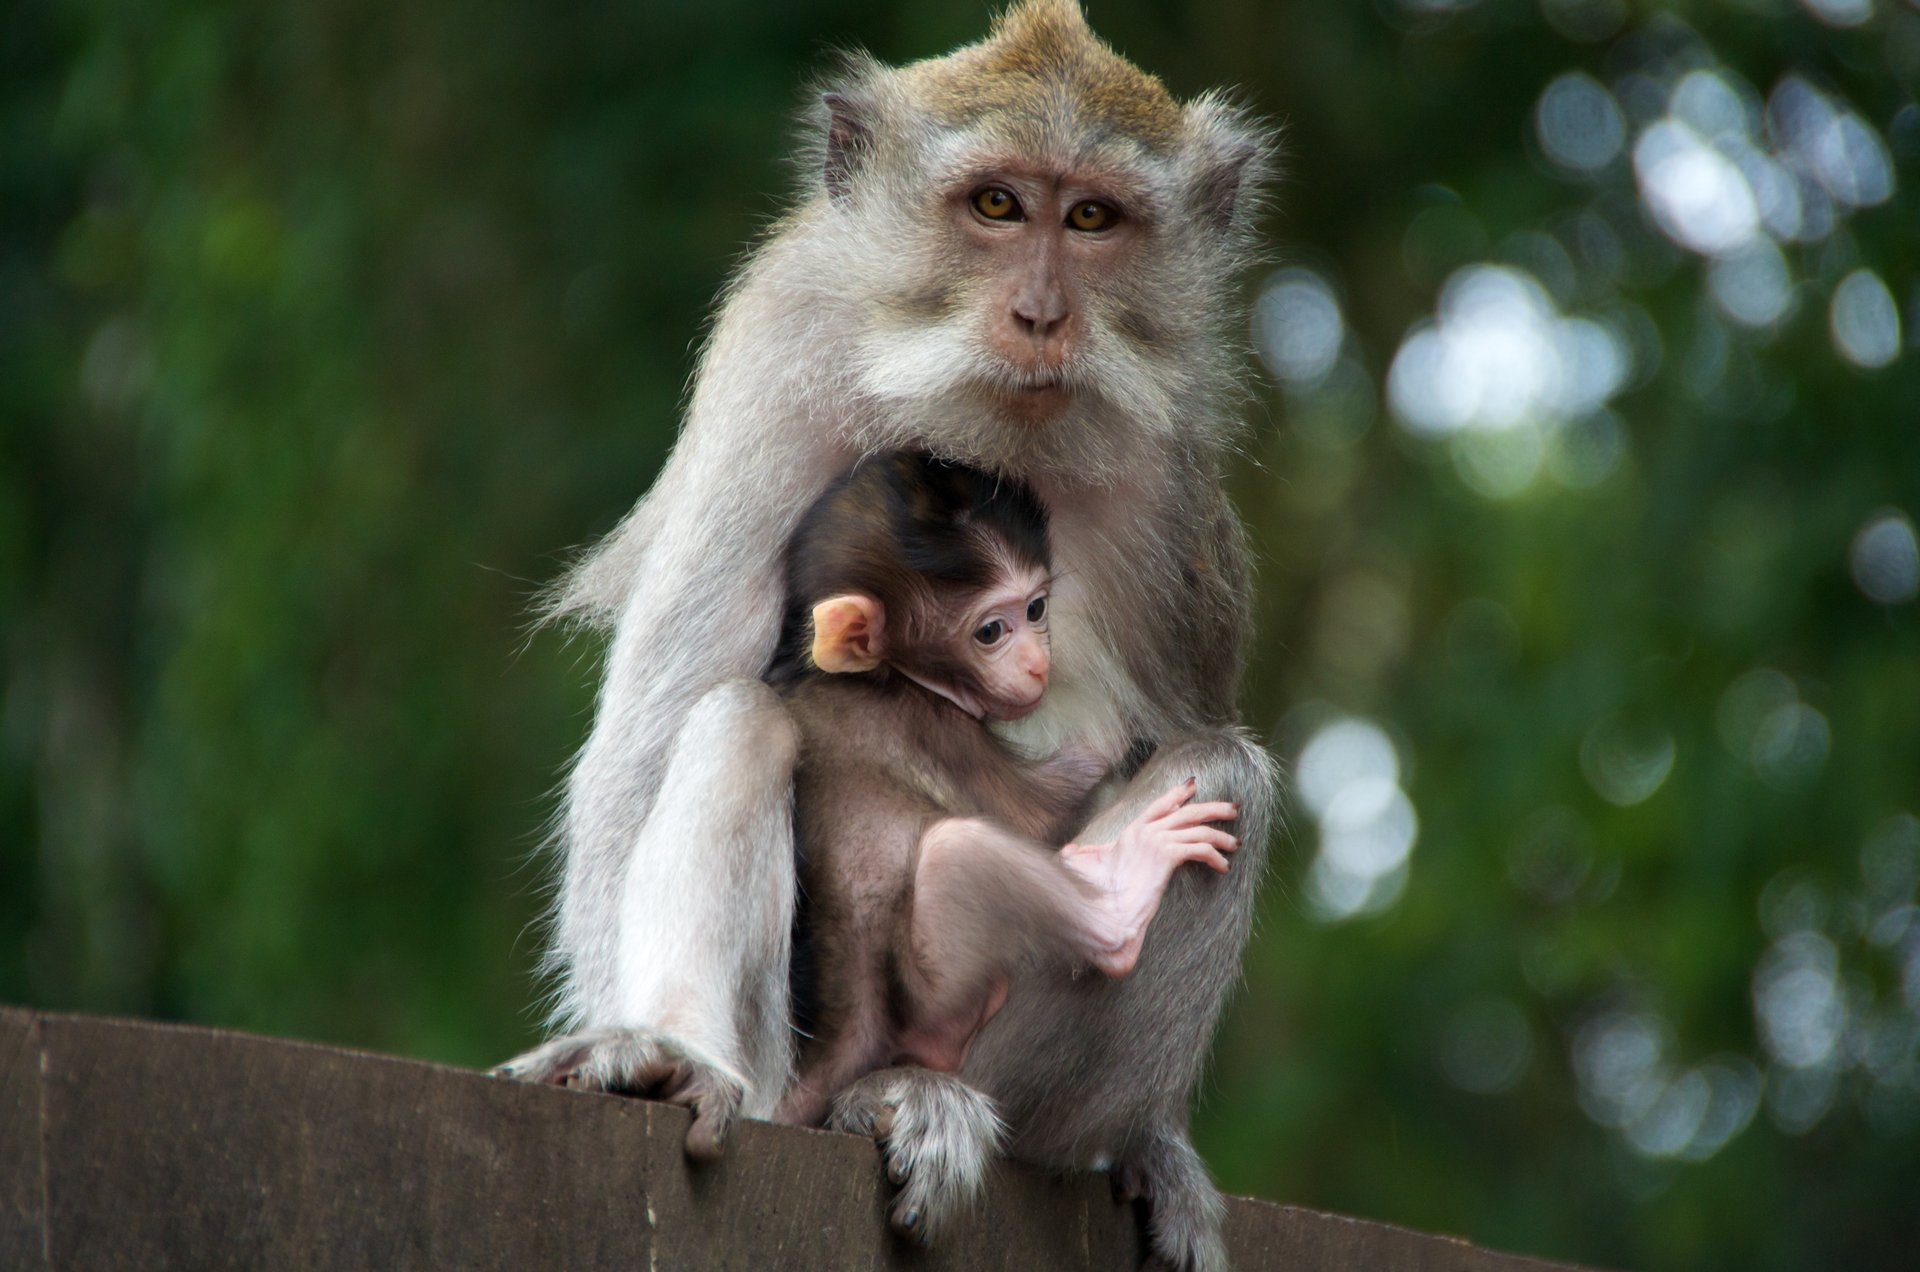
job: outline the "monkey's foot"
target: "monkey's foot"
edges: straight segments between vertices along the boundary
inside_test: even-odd
[[[1144,1137],[1129,1155],[1113,1166],[1111,1177],[1117,1202],[1145,1202],[1150,1255],[1143,1266],[1155,1272],[1228,1272],[1222,1231],[1225,1217],[1225,1204],[1183,1131],[1164,1129]]]
[[[874,1137],[881,1145],[889,1180],[900,1189],[890,1208],[889,1221],[896,1234],[928,1245],[947,1224],[977,1199],[992,1158],[1000,1146],[1002,1126],[990,1099],[952,1075],[915,1068],[894,1068],[876,1072],[851,1085],[836,1098],[826,1123],[830,1128]]]
[[[745,1095],[743,1082],[729,1071],[698,1056],[670,1038],[642,1029],[608,1029],[586,1031],[554,1039],[495,1068],[494,1075],[519,1081],[662,1100],[688,1109],[695,1115],[684,1144],[687,1155],[699,1161],[719,1158]]]

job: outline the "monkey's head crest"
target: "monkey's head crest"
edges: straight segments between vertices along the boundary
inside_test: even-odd
[[[1167,153],[1178,144],[1181,132],[1181,109],[1160,80],[1131,64],[1092,32],[1075,0],[1028,0],[1002,13],[983,42],[910,69],[923,75],[949,124],[966,125],[992,120],[1027,123],[1047,121],[1084,133],[1089,127],[1129,137],[1155,153]],[[1068,103],[1074,118],[1058,118]]]

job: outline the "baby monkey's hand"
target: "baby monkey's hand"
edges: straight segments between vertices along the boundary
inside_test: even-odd
[[[1235,820],[1238,806],[1224,802],[1192,802],[1197,784],[1191,777],[1146,807],[1110,844],[1067,844],[1061,851],[1062,863],[1093,889],[1087,934],[1091,963],[1108,976],[1123,977],[1136,965],[1145,934],[1175,868],[1191,860],[1223,873],[1229,864],[1225,855],[1238,849],[1241,841],[1214,824]]]

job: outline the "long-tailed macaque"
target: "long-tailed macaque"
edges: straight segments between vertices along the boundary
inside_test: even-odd
[[[1251,589],[1242,529],[1220,486],[1244,364],[1239,274],[1256,250],[1255,214],[1272,147],[1264,128],[1216,94],[1183,104],[1091,34],[1073,0],[1022,0],[975,46],[895,69],[855,56],[821,95],[800,197],[730,283],[697,369],[681,437],[651,492],[558,589],[552,612],[612,628],[595,722],[569,780],[558,834],[563,861],[550,956],[561,1036],[504,1066],[523,1079],[650,1094],[692,1107],[689,1154],[716,1154],[734,1117],[770,1115],[792,1076],[788,970],[795,885],[791,799],[796,731],[778,695],[761,681],[781,632],[783,548],[804,509],[866,453],[914,448],[1024,481],[1049,508],[1056,573],[1049,618],[1058,647],[1046,702],[1010,729],[1033,754],[1073,745],[1115,765],[1125,779],[1074,837],[1107,842],[1177,780],[1197,776],[1196,800],[1235,802],[1243,847],[1228,874],[1182,870],[1169,886],[1134,973],[1122,981],[1037,968],[1017,973],[1006,1005],[977,1036],[958,1074],[898,1065],[863,1077],[837,1099],[830,1124],[878,1136],[898,1189],[890,1213],[896,1228],[924,1235],[953,1220],[977,1192],[1003,1120],[1007,1153],[1050,1169],[1107,1168],[1145,1195],[1154,1257],[1183,1269],[1223,1266],[1222,1203],[1187,1135],[1188,1103],[1248,933],[1273,809],[1274,771],[1267,753],[1234,723]]]
[[[1224,872],[1237,841],[1212,823],[1234,818],[1231,804],[1192,804],[1193,785],[1182,780],[1109,843],[1053,847],[1105,766],[1069,752],[1051,764],[1030,764],[988,731],[984,722],[1018,720],[1042,704],[1050,668],[1047,616],[1051,573],[1045,512],[1024,485],[929,457],[900,452],[865,460],[807,511],[788,549],[786,618],[769,675],[797,725],[801,752],[794,795],[803,903],[794,956],[810,992],[795,994],[804,1025],[798,1076],[776,1111],[777,1119],[811,1126],[824,1118],[831,1095],[889,1061],[957,1072],[977,1032],[1003,1005],[1013,971],[1034,958],[1124,977],[1135,966],[1144,935],[1176,867],[1190,860]]]

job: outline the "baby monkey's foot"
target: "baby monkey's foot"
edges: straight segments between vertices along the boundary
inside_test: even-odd
[[[1235,820],[1238,806],[1225,802],[1191,802],[1198,783],[1191,777],[1146,807],[1110,844],[1069,844],[1061,850],[1062,863],[1094,888],[1087,932],[1089,959],[1095,968],[1112,978],[1126,976],[1136,965],[1145,934],[1175,869],[1186,862],[1198,862],[1222,874],[1229,868],[1225,854],[1237,850],[1241,841],[1215,824]]]

